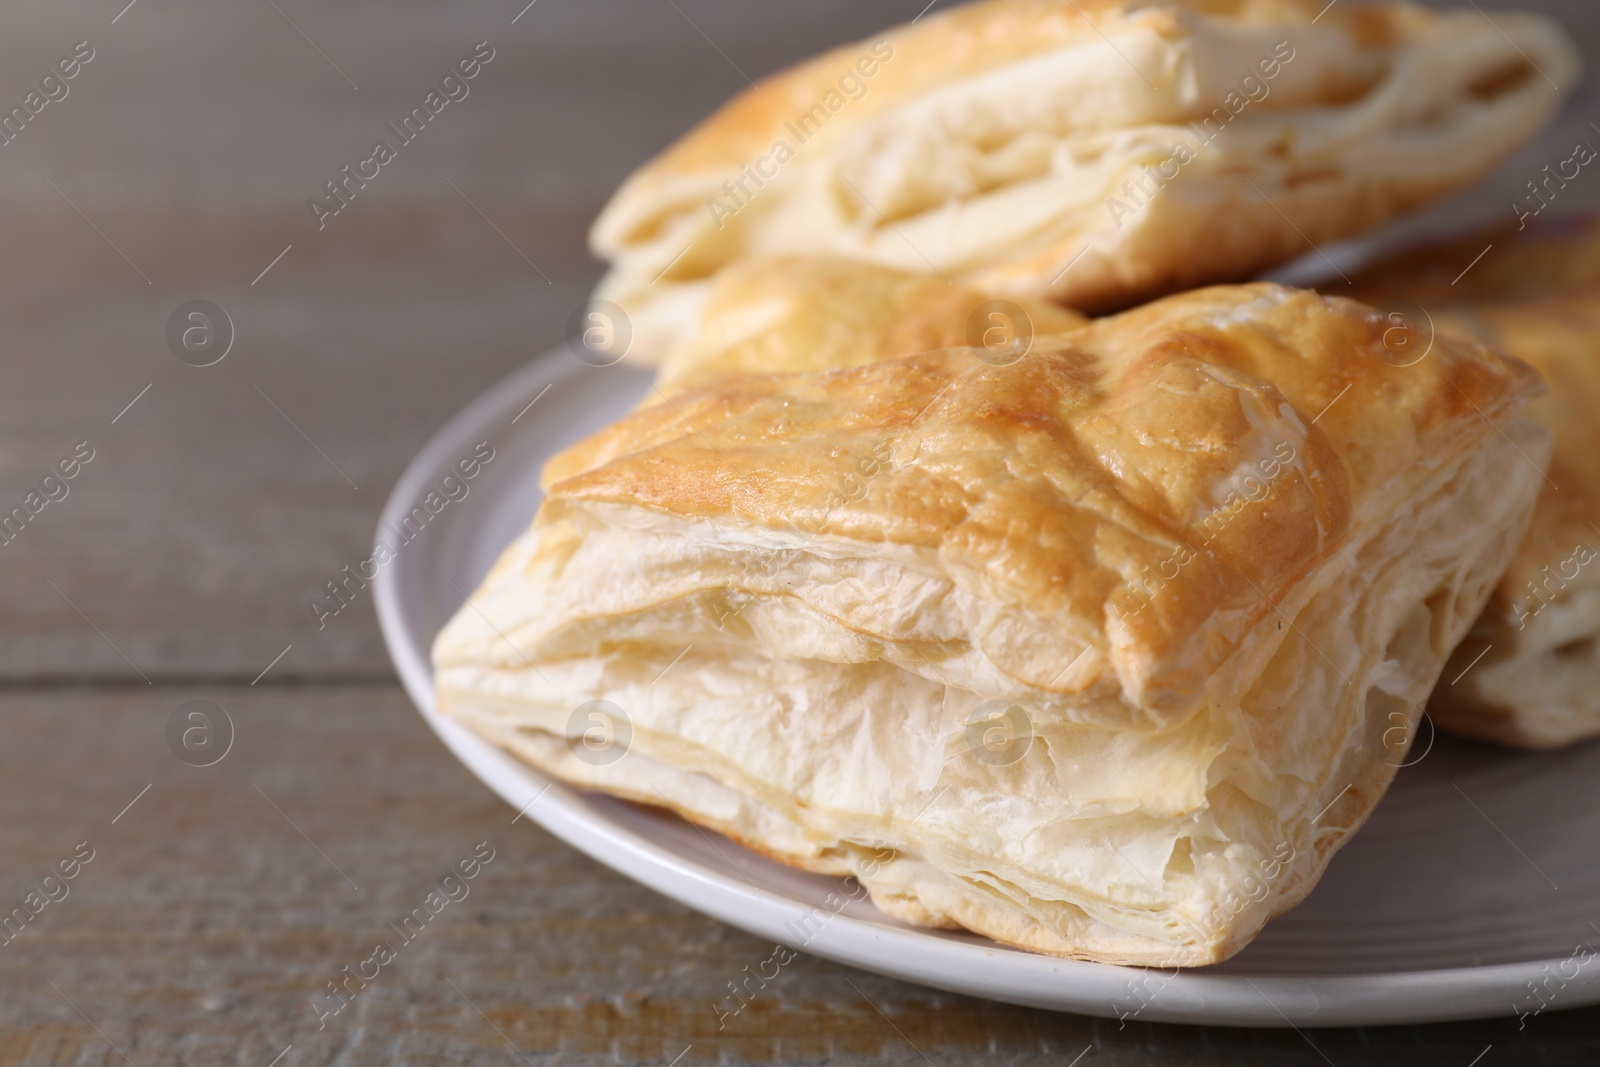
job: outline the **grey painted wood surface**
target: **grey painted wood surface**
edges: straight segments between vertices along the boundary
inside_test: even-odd
[[[1128,1024],[1038,1012],[943,994],[803,957],[720,1031],[716,1008],[731,982],[769,956],[773,947],[689,910],[613,874],[520,820],[444,753],[396,688],[383,682],[276,686],[70,688],[7,694],[0,702],[6,726],[0,903],[19,903],[51,867],[87,841],[95,857],[0,953],[0,1062],[93,1064],[130,1062],[265,1065],[292,1044],[283,1064],[488,1062],[545,1064],[663,1064],[693,1045],[680,1064],[1031,1064],[1128,1065],[1154,1063],[1265,1065],[1323,1062],[1309,1042],[1340,1067],[1386,1062],[1463,1067],[1490,1044],[1484,1063],[1592,1062],[1600,1047],[1595,1012],[1545,1013],[1519,1035],[1514,1021],[1365,1031],[1263,1032]],[[211,768],[180,765],[163,740],[171,709],[187,699],[207,699],[226,709],[236,729],[233,749]],[[391,925],[422,904],[448,866],[470,856],[481,841],[495,852],[467,890],[404,944]],[[397,958],[338,1015],[322,1018],[310,1005],[382,940],[394,943]]]
[[[319,630],[305,599],[364,553],[386,492],[421,442],[470,398],[552,342],[599,272],[583,251],[583,229],[623,174],[738,87],[792,59],[915,14],[923,4],[612,0],[450,4],[73,0],[12,6],[0,14],[0,100],[20,97],[75,41],[90,40],[96,57],[0,156],[0,501],[9,509],[80,441],[95,457],[0,555],[0,902],[20,903],[42,875],[87,840],[96,857],[0,954],[0,1064],[220,1063],[281,1064],[478,1062],[592,1064],[744,1063],[1129,1064],[1472,1063],[1589,1063],[1600,1057],[1600,1012],[1551,1012],[1534,1021],[1295,1035],[1095,1022],[952,997],[805,958],[720,1032],[712,1004],[772,948],[645,891],[518,821],[433,741],[397,687],[365,599]],[[304,202],[478,40],[497,48],[480,78],[350,208],[319,231]],[[482,840],[497,857],[349,1008],[319,1030],[312,999]],[[181,765],[164,741],[172,709],[193,698],[224,706],[238,727],[234,749],[210,769]],[[178,362],[163,335],[173,309],[198,297],[225,307],[238,333],[227,359],[204,369]],[[1464,202],[1494,210],[1540,153],[1536,148]],[[1588,89],[1551,143],[1575,136],[1600,107]],[[1571,5],[1567,21],[1591,44],[1600,40],[1594,5]]]

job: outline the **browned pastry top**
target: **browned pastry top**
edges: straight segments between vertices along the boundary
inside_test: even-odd
[[[1486,348],[1440,338],[1430,358],[1414,366],[1394,366],[1392,323],[1355,302],[1261,284],[1208,289],[1167,299],[1037,344],[1024,358],[1003,367],[984,361],[981,350],[948,350],[823,374],[748,376],[689,391],[636,413],[552,459],[545,472],[552,507],[570,500],[638,505],[682,517],[735,518],[762,526],[926,551],[976,588],[1031,615],[1057,619],[1064,637],[1119,646],[1118,660],[1136,663],[1133,691],[1151,705],[1181,704],[1272,608],[1279,594],[1341,546],[1363,511],[1394,507],[1393,489],[1407,465],[1437,463],[1539,388],[1533,370]],[[859,498],[837,491],[865,462],[878,463]],[[1022,648],[1010,669],[1047,689]],[[1038,670],[1056,661],[1040,649]]]

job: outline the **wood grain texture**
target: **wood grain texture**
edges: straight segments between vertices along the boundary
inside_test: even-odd
[[[318,632],[306,598],[366,554],[385,495],[408,459],[453,412],[527,358],[556,343],[600,272],[583,247],[587,224],[627,171],[745,82],[736,65],[760,71],[900,16],[887,5],[793,4],[775,20],[728,0],[680,14],[669,5],[539,3],[512,25],[521,4],[280,4],[222,8],[190,0],[143,0],[113,25],[101,6],[79,1],[13,15],[0,36],[0,70],[14,74],[18,96],[78,39],[96,47],[65,100],[48,105],[0,155],[0,338],[7,356],[0,364],[0,503],[11,508],[71,444],[88,439],[98,456],[63,501],[1,551],[0,599],[9,605],[0,652],[0,680],[251,679],[291,642],[297,646],[274,671],[300,678],[388,676],[388,662],[364,601]],[[497,50],[464,99],[449,106],[322,230],[306,205],[482,39]],[[237,327],[235,349],[215,367],[187,367],[168,351],[164,324],[177,305],[198,297],[222,305]],[[724,60],[700,32],[740,43],[740,64]],[[111,421],[147,384],[153,387],[113,428]]]
[[[85,840],[96,850],[61,901],[49,905],[0,951],[0,1063],[122,1063],[108,1041],[139,1066],[161,1062],[264,1065],[291,1043],[288,1065],[519,1062],[508,1041],[535,1064],[663,1064],[691,1045],[681,1064],[1065,1064],[1086,1051],[1080,1065],[1322,1063],[1307,1038],[1337,1065],[1401,1063],[1464,1066],[1489,1043],[1499,1063],[1592,1062],[1549,1058],[1551,1049],[1600,1056],[1600,1013],[1547,1013],[1519,1034],[1514,1021],[1368,1031],[1264,1032],[1114,1023],[1028,1010],[944,994],[801,956],[719,1031],[716,1007],[731,982],[768,957],[774,947],[675,904],[597,865],[521,819],[447,756],[395,686],[382,685],[57,691],[0,697],[7,742],[0,754],[1,849],[0,904],[19,902],[48,868]],[[186,767],[167,750],[164,734],[171,709],[192,698],[222,705],[236,726],[234,748],[214,767]],[[486,840],[495,851],[460,902],[448,906],[406,945],[388,925],[421,904],[444,870]],[[379,939],[395,943],[398,958],[319,1031],[311,1002],[344,967],[366,959]]]
[[[279,1064],[669,1064],[814,1064],[1408,1064],[1481,1066],[1596,1062],[1600,1012],[1548,1012],[1519,1032],[1515,1022],[1298,1034],[1116,1024],[954,997],[803,957],[720,1031],[714,1005],[771,947],[636,886],[520,821],[444,752],[395,685],[367,599],[318,629],[305,599],[364,554],[387,490],[424,440],[473,396],[553,342],[599,272],[582,247],[586,225],[624,174],[739,87],[786,62],[916,14],[924,1],[585,0],[508,2],[203,4],[200,0],[68,1],[0,12],[0,101],[17,98],[76,40],[92,41],[97,57],[0,157],[0,508],[9,509],[79,440],[93,444],[96,459],[0,553],[0,911],[20,905],[32,884],[83,840],[97,850],[70,890],[0,948],[0,1064],[267,1064],[292,1044]],[[474,88],[322,231],[304,203],[478,39],[498,49]],[[319,1031],[310,1001],[481,840],[497,858],[344,1012]],[[185,366],[169,352],[163,330],[175,306],[196,297],[220,303],[238,328],[234,350],[213,368]],[[235,748],[211,769],[181,765],[163,737],[174,707],[196,697],[222,704],[238,726]],[[1472,197],[1507,200],[1547,160],[1533,148]],[[1600,40],[1600,11],[1550,0],[1589,45]],[[1589,87],[1549,144],[1576,138],[1600,107]],[[1572,188],[1573,202],[1600,203],[1599,184]]]

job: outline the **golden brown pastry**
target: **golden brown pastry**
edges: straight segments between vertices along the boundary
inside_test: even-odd
[[[790,865],[860,879],[884,912],[918,924],[962,927],[1038,952],[1121,963],[1199,965],[1226,959],[1314,886],[1334,850],[1368,817],[1402,760],[1384,742],[1408,735],[1446,657],[1476,616],[1525,531],[1548,435],[1519,411],[1540,386],[1531,369],[1484,347],[1441,340],[1425,363],[1398,369],[1383,360],[1387,320],[1355,303],[1265,284],[1186,293],[1037,343],[1026,358],[1000,367],[960,348],[818,374],[738,376],[643,409],[551,460],[542,510],[435,642],[435,678],[441,711],[565,782],[671,808]]]
[[[1363,297],[1452,335],[1489,343],[1524,359],[1543,373],[1552,388],[1527,411],[1555,433],[1555,450],[1530,531],[1482,617],[1452,659],[1429,705],[1430,713],[1441,729],[1525,748],[1549,748],[1600,734],[1600,413],[1600,222],[1582,219],[1558,226],[1492,231],[1401,255],[1374,267],[1355,280]]]
[[[729,262],[755,254],[831,253],[941,277],[1005,295],[1045,296],[1096,313],[1200,284],[1244,279],[1328,240],[1358,233],[1470,182],[1536,133],[1578,79],[1578,54],[1556,23],[1527,13],[1434,12],[1412,4],[1314,0],[985,0],[941,11],[773,75],[741,94],[628,179],[595,223],[590,247],[613,267],[595,294],[622,306],[633,321],[633,357],[655,364],[692,323],[708,279]]]
[[[930,275],[827,256],[781,256],[738,260],[715,277],[694,330],[675,345],[658,372],[656,385],[666,393],[744,373],[821,371],[855,366],[942,348],[967,345],[989,348],[994,362],[1021,358],[1036,335],[1066,332],[1087,322],[1082,315],[1050,303],[1025,297],[1011,301]]]

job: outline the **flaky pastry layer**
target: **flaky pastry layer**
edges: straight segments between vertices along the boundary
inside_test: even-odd
[[[1439,667],[1480,609],[1526,528],[1547,435],[1518,411],[1539,386],[1532,370],[1487,349],[1444,340],[1427,363],[1400,369],[1387,360],[1392,324],[1362,305],[1261,284],[1200,291],[1095,323],[998,367],[971,351],[948,350],[820,374],[730,378],[640,411],[550,462],[549,495],[529,532],[511,546],[434,646],[440,708],[559,779],[670,808],[785,862],[861,879],[883,910],[914,923],[963,927],[1036,951],[1111,962],[1195,966],[1228,958],[1315,884],[1333,851],[1367,818],[1398,766]],[[622,722],[622,749],[599,758],[588,742],[595,700]]]
[[[1434,12],[1411,4],[1308,0],[985,0],[941,11],[774,75],[737,97],[626,181],[590,233],[592,249],[612,266],[596,295],[619,303],[633,319],[634,357],[654,363],[691,327],[709,278],[729,262],[759,254],[833,254],[921,272],[1011,295],[1047,296],[1085,310],[1102,311],[1196,285],[1242,279],[1309,250],[1309,244],[1354,235],[1471,181],[1535,134],[1578,78],[1578,53],[1555,22],[1527,13]]]

